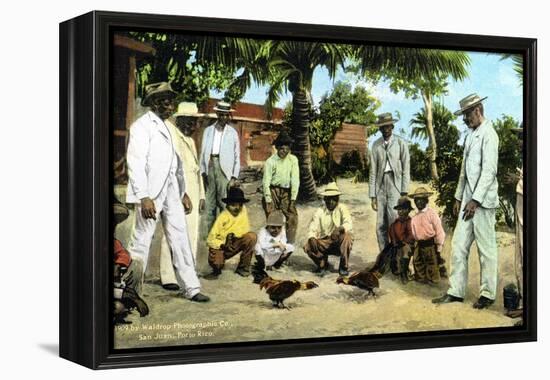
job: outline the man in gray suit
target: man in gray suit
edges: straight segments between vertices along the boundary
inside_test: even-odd
[[[238,133],[229,123],[230,116],[233,111],[229,103],[219,101],[214,109],[216,112],[218,120],[204,130],[201,146],[200,159],[200,170],[206,191],[206,221],[209,232],[218,214],[225,209],[225,205],[222,200],[226,197],[227,187],[239,187],[238,179],[240,168],[240,146]]]
[[[391,113],[384,113],[379,116],[376,124],[382,134],[381,138],[375,141],[371,149],[369,179],[369,194],[373,210],[377,212],[377,238],[380,251],[382,251],[388,243],[388,226],[396,219],[397,214],[394,208],[397,204],[400,196],[407,196],[410,179],[410,157],[407,143],[393,134],[394,123],[398,120],[392,118]]]
[[[497,176],[499,139],[490,121],[484,117],[484,110],[482,102],[486,98],[481,98],[476,94],[471,94],[460,101],[460,109],[454,115],[463,115],[463,120],[470,130],[465,140],[463,160],[455,197],[454,213],[459,217],[454,233],[452,244],[452,257],[451,274],[449,279],[450,285],[446,294],[431,301],[438,304],[463,301],[468,280],[468,259],[471,247],[474,241],[477,245],[481,268],[480,295],[473,307],[479,309],[487,308],[493,303],[496,297],[496,292],[498,271],[497,262],[498,257],[495,228],[495,219],[496,209],[499,205]]]

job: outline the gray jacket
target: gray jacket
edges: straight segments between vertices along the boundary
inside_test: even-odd
[[[497,173],[498,163],[498,153],[499,139],[497,134],[489,120],[485,120],[479,127],[468,135],[465,140],[463,160],[458,183],[454,198],[461,202],[467,185],[471,191],[472,199],[480,203],[482,207],[491,209],[499,206]]]
[[[220,158],[220,165],[223,172],[229,181],[232,177],[238,178],[240,170],[240,145],[238,133],[232,126],[226,124],[224,131],[219,154]],[[209,161],[213,143],[215,123],[205,128],[203,135],[200,156],[200,168],[201,174],[208,174]]]
[[[369,198],[376,198],[382,182],[387,159],[388,160],[394,175],[394,183],[396,188],[399,193],[408,193],[409,189],[410,175],[410,161],[408,145],[404,140],[394,135],[392,135],[389,145],[385,146],[383,136],[375,141],[372,147],[370,155],[369,186]]]

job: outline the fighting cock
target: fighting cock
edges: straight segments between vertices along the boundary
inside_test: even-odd
[[[271,278],[265,271],[261,270],[254,273],[254,282],[260,284],[260,290],[265,289],[274,307],[290,310],[290,307],[284,305],[284,301],[291,296],[298,290],[308,290],[319,287],[314,281],[309,281],[302,283],[296,280],[279,280]]]
[[[375,288],[379,288],[379,278],[383,275],[379,272],[375,271],[364,270],[360,272],[353,272],[349,277],[343,276],[339,276],[336,281],[337,285],[343,283],[343,284],[355,286],[368,292],[367,294],[376,297],[374,290]]]

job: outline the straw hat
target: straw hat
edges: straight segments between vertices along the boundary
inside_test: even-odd
[[[386,125],[392,125],[399,120],[395,119],[394,119],[391,113],[383,113],[379,115],[376,123],[374,124],[378,127],[380,127]]]
[[[325,189],[321,194],[323,196],[337,196],[342,194],[339,189],[336,183],[337,182],[332,182],[328,184]]]
[[[175,98],[177,94],[171,87],[170,83],[166,82],[160,82],[156,83],[149,84],[145,86],[145,95],[140,103],[144,106],[150,106],[153,99],[157,96],[164,94],[168,95]]]
[[[285,218],[283,214],[280,210],[275,210],[268,216],[266,224],[268,226],[284,226],[285,224]]]
[[[413,198],[426,198],[434,194],[430,191],[424,187],[419,187],[415,190],[416,191],[409,196]]]
[[[219,101],[215,107],[213,107],[213,110],[217,112],[224,113],[230,113],[235,111],[236,110],[232,109],[230,103]]]
[[[182,102],[178,104],[178,107],[176,113],[172,116],[176,117],[181,116],[190,116],[199,117],[205,115],[203,114],[198,112],[198,108],[196,104],[191,102]]]
[[[477,105],[487,98],[487,97],[482,98],[478,95],[474,93],[467,96],[461,100],[459,102],[460,108],[461,109],[453,113],[458,116],[462,114],[467,110]]]

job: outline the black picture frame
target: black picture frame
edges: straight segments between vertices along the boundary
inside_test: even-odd
[[[209,18],[94,11],[60,24],[60,282],[60,356],[90,368],[97,369],[285,357],[488,344],[535,341],[537,337],[537,290],[536,286],[537,248],[537,136],[536,39],[410,31]],[[207,345],[203,346],[154,348],[113,352],[110,332],[112,328],[109,308],[111,296],[109,265],[112,239],[109,232],[111,192],[110,69],[112,32],[120,28],[213,33],[253,37],[316,39],[339,42],[380,44],[409,47],[438,48],[521,54],[524,59],[523,96],[525,189],[524,288],[524,324],[519,327],[347,337]]]

